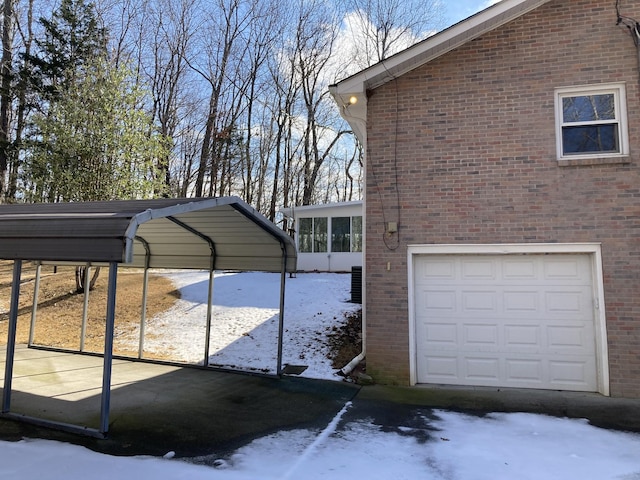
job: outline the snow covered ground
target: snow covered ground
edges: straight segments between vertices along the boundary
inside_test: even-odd
[[[341,422],[340,414],[321,432],[305,430],[286,431],[262,438],[238,450],[228,458],[217,459],[215,468],[174,459],[140,457],[124,458],[98,454],[81,447],[41,440],[25,440],[16,443],[0,442],[0,478],[50,480],[110,480],[114,479],[159,480],[187,479],[192,480],[312,480],[316,479],[421,480],[640,480],[640,435],[598,429],[578,420],[561,419],[531,414],[495,414],[482,418],[439,410],[436,420],[424,419],[424,430],[418,433],[416,427],[400,428],[398,432],[382,432],[380,428],[368,422]]]
[[[216,366],[275,374],[277,366],[277,342],[280,293],[280,274],[259,272],[216,273],[213,285],[213,304],[209,363]],[[304,273],[286,279],[283,348],[283,364],[308,366],[302,375],[310,378],[337,379],[328,357],[327,337],[333,326],[345,323],[345,313],[358,310],[361,305],[350,303],[350,274]],[[158,271],[168,276],[183,295],[173,308],[148,322],[145,332],[145,352],[170,353],[172,359],[195,363],[203,363],[205,347],[207,302],[209,273],[200,271]],[[135,331],[126,337],[119,337],[119,345],[137,349],[139,332]]]
[[[215,467],[199,465],[203,459],[172,459],[171,451],[163,458],[134,457],[126,458],[102,455],[80,447],[43,440],[26,439],[16,443],[0,442],[0,478],[88,480],[126,479],[147,480],[181,479],[242,480],[384,479],[467,480],[552,480],[557,479],[640,480],[640,435],[599,429],[583,421],[528,414],[492,414],[481,418],[447,411],[416,411],[418,421],[410,426],[396,425],[391,429],[381,427],[368,420],[348,420],[344,414],[353,406],[348,402],[339,414],[322,430],[300,430],[284,431],[258,439],[223,458],[213,457]],[[258,273],[216,275],[210,362],[237,368],[274,371],[276,359],[275,345],[279,296],[279,275]],[[349,303],[350,276],[335,274],[300,274],[295,278],[287,279],[285,316],[284,363],[309,365],[303,376],[336,379],[327,359],[326,335],[334,325],[342,322],[345,313],[360,307]],[[204,326],[207,274],[170,272],[171,277],[182,292],[182,298],[172,311],[150,322],[146,337],[146,351],[169,349],[184,361],[201,362],[204,350]],[[132,345],[137,347],[137,336],[131,336]]]

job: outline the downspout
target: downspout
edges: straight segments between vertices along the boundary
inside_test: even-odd
[[[362,339],[363,344],[363,348],[361,352],[355,357],[345,366],[339,370],[339,374],[346,377],[364,360],[366,355],[365,346],[365,338],[364,333]],[[363,323],[363,329],[364,327],[364,321]]]
[[[367,175],[366,171],[367,131],[367,95],[364,83],[358,91],[350,92],[341,91],[339,84],[329,85],[329,92],[333,97],[339,109],[341,115],[349,124],[362,146],[365,157],[364,162],[364,170],[365,188],[363,192],[363,237],[366,230],[366,181]],[[366,358],[366,288],[362,288],[362,319],[361,324],[362,346],[361,352],[337,372],[336,375],[347,376]],[[363,246],[363,258],[365,258],[366,244],[366,237],[364,237]],[[363,261],[363,283],[366,276],[366,265]]]
[[[335,374],[345,377],[349,375],[366,357],[366,328],[365,313],[365,309],[363,306],[361,316],[362,314],[361,325],[361,335],[362,347],[361,352],[357,355]],[[366,299],[366,289],[362,287],[362,305],[365,305]],[[362,280],[364,283],[364,271],[365,267],[363,264],[363,273]]]

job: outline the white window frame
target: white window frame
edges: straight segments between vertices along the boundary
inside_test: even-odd
[[[617,159],[627,157],[629,153],[629,142],[627,122],[626,93],[625,83],[613,83],[609,84],[587,85],[582,86],[564,87],[555,89],[555,107],[556,141],[557,156],[558,160],[608,159],[606,158]],[[615,119],[604,122],[584,122],[582,125],[616,124],[618,128],[619,152],[596,152],[584,154],[564,154],[562,129],[565,125],[563,119],[563,98],[570,97],[596,95],[601,94],[614,94]],[[575,123],[570,125],[580,125]]]

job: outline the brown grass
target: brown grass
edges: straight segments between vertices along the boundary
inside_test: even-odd
[[[38,300],[36,325],[34,335],[34,344],[53,347],[78,350],[80,346],[84,296],[75,292],[74,267],[64,266],[56,267],[47,265],[42,267]],[[143,271],[139,269],[118,268],[114,352],[119,355],[137,356],[137,352],[123,345],[117,340],[137,327],[140,323],[142,307]],[[94,290],[90,291],[84,351],[100,353],[104,351],[104,342],[107,290],[109,269],[103,266]],[[17,335],[17,343],[28,343],[36,270],[34,262],[25,262],[22,267]],[[179,297],[179,292],[166,277],[150,274],[149,279],[147,307],[147,321],[159,313],[169,309]],[[13,270],[13,262],[0,261],[0,344],[6,343]],[[163,358],[163,355],[144,355],[149,358]]]

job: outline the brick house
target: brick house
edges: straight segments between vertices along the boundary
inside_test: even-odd
[[[367,370],[377,382],[393,384],[442,384],[586,391],[621,397],[640,397],[640,67],[634,18],[640,20],[640,2],[624,0],[505,0],[329,88],[342,113],[366,148],[364,300]]]

